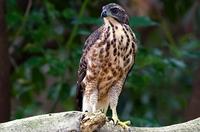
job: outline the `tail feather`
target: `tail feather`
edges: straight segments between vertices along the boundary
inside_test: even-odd
[[[81,85],[79,84],[77,84],[77,88],[76,91],[77,89],[76,94],[76,110],[81,111],[82,111],[82,107],[83,95],[83,89]]]

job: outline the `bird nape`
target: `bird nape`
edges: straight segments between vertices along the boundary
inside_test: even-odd
[[[121,122],[118,117],[116,109],[118,103],[118,99],[124,84],[127,76],[133,65],[135,61],[135,56],[137,48],[135,35],[128,24],[129,17],[124,9],[116,3],[111,3],[103,6],[101,16],[104,20],[104,24],[91,34],[86,41],[84,46],[83,53],[81,58],[78,72],[77,91],[77,101],[79,105],[79,110],[91,112],[95,112],[98,110],[102,110],[106,114],[108,107],[110,106],[112,113],[112,118],[115,123],[120,125],[125,128],[126,128],[129,122]]]

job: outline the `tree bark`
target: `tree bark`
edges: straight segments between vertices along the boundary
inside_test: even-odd
[[[4,0],[0,0],[0,122],[4,122],[9,120],[10,116],[10,89],[9,85],[10,67],[9,56],[8,51],[8,47],[6,31],[5,16],[5,2]]]
[[[84,132],[91,132],[97,130],[95,131],[104,132],[111,132],[109,131],[116,132],[124,131],[145,132],[170,132],[174,131],[179,132],[185,131],[186,132],[199,132],[200,130],[200,118],[195,119],[188,122],[162,127],[156,127],[152,128],[148,127],[131,127],[128,129],[124,129],[119,126],[117,126],[113,125],[112,121],[108,122],[105,115],[104,114],[100,112],[96,113],[85,113],[76,111],[72,111],[70,112],[66,112],[50,114],[36,116],[17,120],[12,121],[5,123],[0,124],[0,132],[50,132],[54,131],[59,132],[66,132],[70,131],[77,132],[81,131]]]

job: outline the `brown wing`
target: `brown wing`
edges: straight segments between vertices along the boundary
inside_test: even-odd
[[[103,31],[103,26],[102,26],[99,28],[89,36],[85,43],[83,52],[82,57],[81,56],[78,72],[77,88],[76,97],[76,102],[77,104],[76,109],[80,111],[81,111],[82,107],[82,101],[84,89],[84,86],[81,84],[83,80],[86,75],[87,67],[87,62],[85,56],[86,56],[88,51],[93,44],[95,44],[95,43],[100,37]]]

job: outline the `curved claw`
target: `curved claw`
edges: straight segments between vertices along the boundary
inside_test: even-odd
[[[107,117],[107,121],[110,122],[110,121],[114,122],[113,118],[111,117]]]
[[[114,125],[118,125],[125,129],[128,129],[130,124],[132,123],[129,121],[125,121],[123,122],[121,121],[117,118],[112,118],[111,120],[113,121]]]
[[[102,109],[99,110],[101,111],[99,112],[104,113],[104,110]]]

